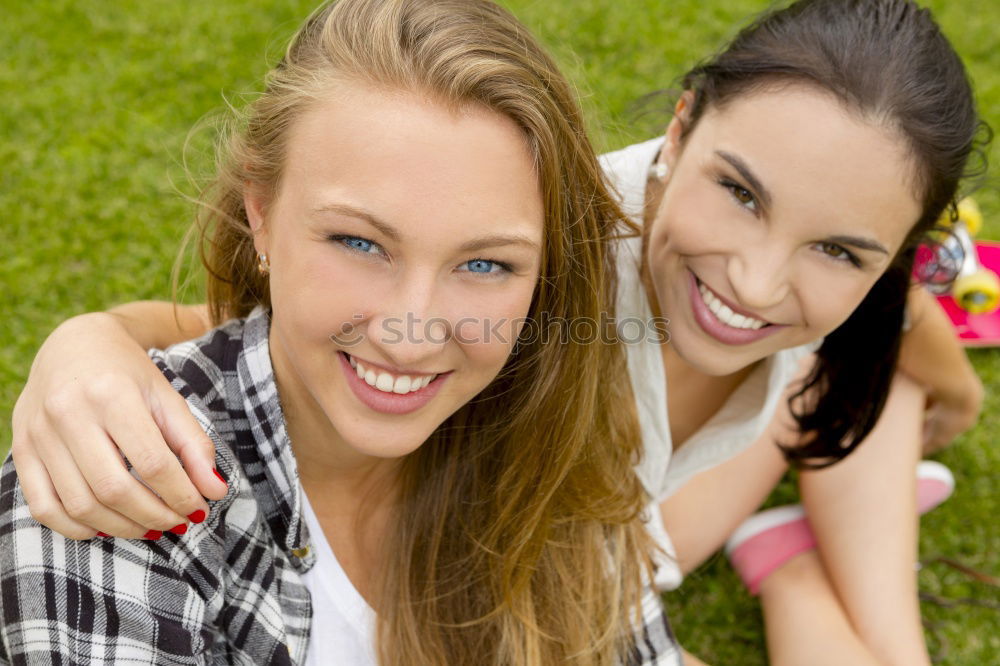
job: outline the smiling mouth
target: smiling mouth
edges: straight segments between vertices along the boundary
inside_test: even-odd
[[[370,386],[384,393],[403,395],[420,391],[436,379],[440,375],[417,375],[393,374],[381,369],[372,367],[344,352],[351,366],[356,371],[358,378],[363,380]]]
[[[758,330],[772,325],[771,323],[751,316],[734,312],[729,306],[724,303],[701,281],[696,278],[697,287],[705,305],[718,321],[728,327],[741,330]]]

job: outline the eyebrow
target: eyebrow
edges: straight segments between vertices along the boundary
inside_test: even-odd
[[[714,153],[731,165],[745,179],[752,189],[758,193],[765,206],[770,207],[772,199],[769,191],[763,185],[746,163],[738,156],[726,151],[718,150]]]
[[[769,206],[771,202],[771,197],[769,192],[741,158],[727,151],[717,150],[716,154],[735,168],[748,183],[760,196],[765,205]],[[881,244],[874,240],[855,236],[841,236],[828,237],[827,242],[850,246],[859,249],[877,252],[889,255],[889,251]]]
[[[400,242],[402,236],[396,229],[373,214],[363,209],[345,204],[333,203],[320,206],[312,210],[316,213],[324,213],[329,212],[355,218],[366,222],[390,239],[395,242]],[[490,248],[512,245],[524,245],[538,252],[539,248],[538,243],[524,235],[516,234],[493,234],[471,240],[465,243],[458,249],[462,252],[472,252]]]
[[[325,213],[329,212],[358,219],[368,223],[380,232],[395,242],[399,242],[401,237],[399,233],[390,225],[369,212],[363,209],[344,204],[333,203],[320,206],[312,210],[315,213]]]
[[[860,249],[883,253],[889,256],[889,251],[881,244],[874,240],[852,236],[834,236],[827,239],[827,242],[850,246]]]

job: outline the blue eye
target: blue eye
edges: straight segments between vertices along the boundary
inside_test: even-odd
[[[496,274],[502,272],[510,272],[510,267],[500,262],[482,259],[476,259],[463,263],[464,271],[480,274]]]
[[[344,244],[352,248],[366,253],[370,252],[375,243],[361,238],[351,237],[343,239]]]
[[[352,250],[365,254],[375,255],[382,253],[381,248],[378,244],[364,238],[338,234],[328,236],[329,240],[340,244]]]
[[[495,264],[493,262],[485,260],[473,260],[466,263],[471,272],[483,273],[487,273],[491,272]]]

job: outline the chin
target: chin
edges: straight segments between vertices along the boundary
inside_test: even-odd
[[[358,429],[352,432],[345,439],[346,444],[357,453],[367,457],[387,459],[395,459],[402,458],[416,451],[426,440],[430,433],[423,437],[417,438],[410,435],[400,438],[398,432],[394,436],[386,434],[384,429],[380,428]]]
[[[769,354],[753,354],[745,349],[737,350],[732,347],[702,339],[688,339],[683,335],[672,335],[669,343],[674,347],[674,351],[686,364],[707,375],[714,376],[724,376],[734,374],[767,357]]]

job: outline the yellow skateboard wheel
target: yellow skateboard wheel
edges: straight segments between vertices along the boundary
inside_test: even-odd
[[[957,204],[957,219],[965,224],[970,236],[976,236],[982,228],[983,220],[982,214],[975,200],[971,197],[966,197]],[[952,226],[951,212],[950,208],[946,209],[938,221],[938,226],[949,228]]]
[[[979,207],[975,200],[971,197],[967,197],[958,202],[958,219],[964,222],[971,236],[976,236],[982,228],[983,222],[983,216]]]
[[[972,314],[981,314],[995,311],[1000,303],[1000,278],[992,271],[981,269],[975,273],[960,277],[955,282],[952,289],[953,297],[962,308]]]

